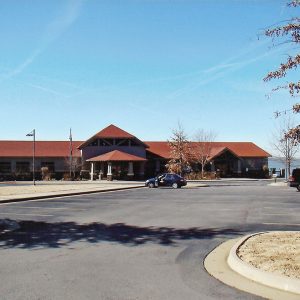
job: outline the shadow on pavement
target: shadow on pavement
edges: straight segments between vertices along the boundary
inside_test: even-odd
[[[123,223],[109,224],[98,223],[82,224],[71,222],[50,223],[33,221],[17,221],[6,219],[0,221],[0,248],[4,249],[13,248],[35,248],[39,247],[46,248],[57,248],[69,245],[74,242],[81,241],[91,243],[99,243],[103,241],[113,242],[135,246],[147,243],[153,243],[170,246],[176,244],[176,241],[194,239],[207,239],[212,238],[218,235],[232,235],[230,236],[240,235],[242,232],[233,229],[211,228],[206,229],[200,228],[195,228],[179,229],[168,227],[140,227],[128,225]]]

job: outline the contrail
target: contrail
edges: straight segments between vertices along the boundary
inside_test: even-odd
[[[243,60],[230,63],[227,62],[234,60],[233,58],[229,59],[222,63],[203,71],[203,73],[208,73],[204,76],[200,76],[193,79],[193,83],[191,83],[181,88],[174,91],[165,97],[169,99],[175,98],[193,90],[194,90],[200,86],[202,86],[221,78],[230,73],[234,72],[243,68],[246,66],[258,61],[270,55],[271,54],[275,54],[282,51],[282,48],[277,48],[271,51],[267,51],[261,54],[248,59]],[[247,54],[247,52],[242,55],[238,55],[234,58],[237,58]]]
[[[47,25],[45,32],[41,40],[39,45],[28,58],[25,59],[22,63],[12,70],[2,76],[0,82],[4,80],[9,79],[23,72],[28,66],[32,64],[37,57],[53,42],[60,36],[76,21],[79,16],[81,7],[84,0],[70,0],[67,4],[66,8],[63,14],[59,16]]]

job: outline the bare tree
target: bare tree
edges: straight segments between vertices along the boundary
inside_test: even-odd
[[[298,49],[300,42],[300,17],[293,17],[288,20],[284,21],[280,23],[282,25],[272,28],[270,28],[265,31],[265,35],[272,38],[273,41],[277,40],[277,45],[287,43],[291,43],[293,49]],[[270,72],[265,76],[264,81],[269,81],[275,79],[281,79],[287,76],[288,72],[297,69],[300,64],[300,53],[294,55],[290,55],[285,62],[281,63],[277,70]],[[300,92],[300,83],[299,79],[297,80],[290,81],[282,85],[277,86],[274,90],[287,89],[292,97],[299,96]],[[294,139],[296,142],[300,142],[300,124],[292,128],[286,133],[287,139],[290,138]],[[287,6],[297,9],[300,7],[300,0],[292,0],[287,3]],[[291,109],[288,109],[296,113],[300,113],[300,103],[295,103]],[[276,116],[280,116],[282,112],[275,112]]]
[[[207,163],[208,163],[212,148],[216,135],[214,132],[210,131],[206,131],[202,129],[199,129],[194,136],[195,143],[193,145],[192,150],[194,161],[200,164],[201,164],[201,176],[203,179],[204,175],[204,168]]]
[[[69,174],[70,180],[75,178],[76,174],[77,171],[78,173],[81,169],[83,165],[81,159],[82,158],[75,157],[71,157],[71,160],[70,157],[65,157],[64,161],[65,165],[71,172]]]
[[[169,172],[179,173],[177,174],[183,175],[185,170],[190,166],[190,143],[188,140],[187,134],[185,132],[181,124],[179,123],[178,122],[178,127],[172,130],[173,134],[169,143],[171,157],[167,165],[166,166]]]
[[[299,150],[299,145],[295,140],[295,139],[291,137],[287,134],[290,130],[290,129],[295,127],[294,123],[289,116],[285,118],[283,118],[279,128],[274,135],[274,137],[273,146],[276,151],[278,153],[280,160],[285,164],[286,174],[287,179],[290,176],[291,172],[291,167],[292,163],[295,158],[295,156]]]

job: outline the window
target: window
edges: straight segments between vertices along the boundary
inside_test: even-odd
[[[118,146],[129,146],[129,140],[128,139],[124,139],[124,140],[118,143]]]
[[[47,167],[49,171],[50,172],[54,172],[55,170],[55,166],[54,162],[41,162],[41,167]]]
[[[16,162],[16,172],[21,173],[26,173],[30,172],[30,163],[28,162]]]
[[[141,146],[136,142],[138,141],[132,140],[131,141],[131,146]]]
[[[10,173],[11,171],[11,163],[9,162],[0,162],[0,173]]]
[[[102,146],[112,146],[113,144],[113,139],[100,139],[99,141],[99,145]]]
[[[172,180],[173,179],[173,175],[172,174],[168,174],[165,176],[165,180]]]
[[[88,145],[90,146],[98,146],[98,139],[95,140]]]

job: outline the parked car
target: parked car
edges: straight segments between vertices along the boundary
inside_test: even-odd
[[[289,178],[289,183],[290,187],[296,187],[300,192],[300,168],[297,168],[292,171],[292,175]]]
[[[182,186],[186,186],[187,184],[186,180],[178,174],[166,173],[153,178],[149,178],[151,179],[146,180],[145,185],[151,188],[162,186],[177,188],[181,188]]]

